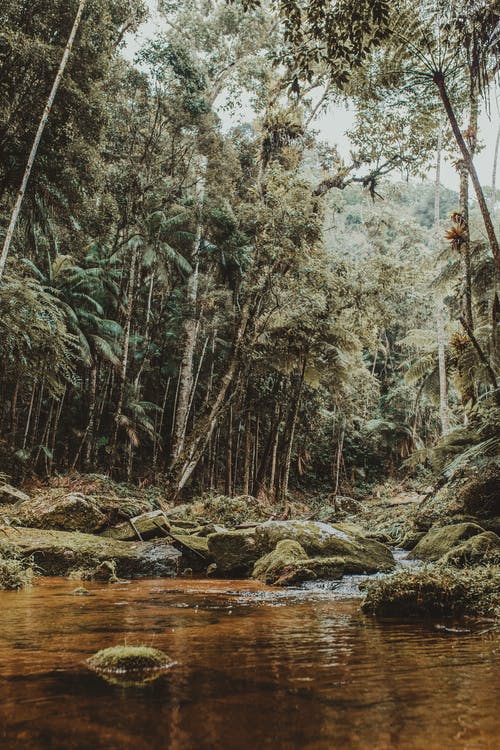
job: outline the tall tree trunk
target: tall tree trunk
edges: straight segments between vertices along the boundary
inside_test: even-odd
[[[468,178],[468,171],[464,161],[459,162],[460,186],[460,211],[464,235],[459,249],[462,278],[461,289],[461,307],[462,313],[471,328],[473,328],[472,297],[471,254],[469,224],[469,201]]]
[[[448,406],[447,383],[445,352],[444,313],[442,300],[440,298],[437,302],[437,308],[436,312],[437,324],[438,362],[439,380],[441,433],[444,435],[449,431],[450,427]],[[440,237],[440,201],[441,189],[440,182],[442,147],[442,124],[440,124],[438,139],[436,166],[435,191],[434,200],[434,229],[436,245],[439,247]],[[415,413],[417,409],[417,403],[416,401]]]
[[[498,127],[495,145],[493,165],[492,172],[492,192],[491,211],[492,219],[494,219],[496,210],[496,180],[497,174],[498,158],[500,143],[500,124]]]
[[[183,328],[184,336],[183,353],[179,373],[179,388],[173,426],[170,465],[172,468],[184,449],[187,426],[189,405],[193,386],[193,364],[196,345],[198,326],[197,311],[199,276],[199,255],[201,247],[202,231],[202,216],[205,192],[205,185],[207,161],[204,157],[201,161],[199,177],[196,187],[198,203],[198,218],[195,238],[192,255],[193,270],[189,277],[187,285],[187,310]]]
[[[250,316],[250,305],[248,304],[243,308],[238,329],[235,335],[227,369],[220,382],[217,394],[208,410],[208,414],[204,416],[194,430],[192,435],[177,466],[174,466],[174,486],[173,490],[176,495],[181,491],[187,483],[201,458],[213,432],[220,414],[223,409],[227,393],[237,374],[241,359],[243,342]]]
[[[40,142],[62,78],[74,41],[81,19],[86,0],[80,0],[77,12],[70,35],[63,54],[56,77],[55,77],[49,97],[41,118],[29,156],[17,198],[6,234],[0,258],[0,282],[3,275],[12,240],[17,223],[28,182],[36,156]]]
[[[244,463],[243,476],[243,495],[249,495],[250,491],[250,470],[252,450],[252,436],[251,432],[252,418],[250,409],[248,409],[246,414],[245,425]]]
[[[291,412],[288,428],[285,433],[287,436],[285,457],[280,484],[278,502],[285,502],[288,491],[289,477],[290,472],[293,444],[296,427],[304,383],[307,360],[307,356],[304,356],[301,372],[293,409]]]
[[[233,441],[233,412],[232,405],[230,405],[228,410],[227,419],[226,451],[225,474],[225,492],[226,496],[230,496],[232,491],[232,471]]]
[[[500,248],[483,191],[477,174],[473,160],[459,126],[453,107],[449,98],[444,75],[440,70],[434,73],[434,82],[437,87],[453,132],[458,145],[461,151],[475,191],[495,263],[497,274],[500,273]]]
[[[135,279],[137,259],[137,248],[135,244],[130,263],[128,284],[126,320],[125,321],[123,351],[120,371],[119,376],[118,397],[115,411],[113,436],[110,448],[111,468],[113,469],[117,459],[118,434],[122,415],[126,383],[130,341],[132,314],[134,305],[135,289]]]

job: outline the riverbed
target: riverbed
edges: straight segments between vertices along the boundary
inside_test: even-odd
[[[4,750],[251,750],[386,750],[496,750],[500,745],[500,647],[498,632],[484,623],[470,626],[454,623],[378,621],[361,613],[353,587],[310,585],[292,590],[271,589],[255,582],[178,579],[137,580],[127,584],[85,584],[94,596],[72,596],[76,583],[66,579],[39,579],[33,587],[19,592],[0,592],[0,747]],[[86,659],[101,648],[122,643],[150,645],[165,650],[174,664],[158,679],[142,687],[111,684],[87,668]]]

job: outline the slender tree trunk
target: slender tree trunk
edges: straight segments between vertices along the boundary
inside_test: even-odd
[[[29,430],[32,414],[34,402],[35,393],[37,382],[36,377],[33,382],[33,383],[27,417],[23,436],[22,449],[24,450],[26,447]]]
[[[29,156],[17,198],[6,234],[0,258],[0,282],[3,275],[10,247],[20,212],[29,179],[43,133],[57,93],[74,41],[81,19],[86,0],[80,0],[77,12],[70,35],[63,54],[56,77],[55,77],[49,97],[41,118]]]
[[[228,366],[226,371],[220,382],[217,394],[207,414],[197,426],[184,452],[184,458],[178,470],[174,491],[176,494],[184,488],[201,458],[216,425],[220,414],[224,406],[227,393],[237,373],[241,358],[243,342],[250,316],[250,308],[247,304],[243,310],[237,332],[235,336]]]
[[[245,445],[244,447],[243,494],[248,496],[250,492],[250,470],[252,450],[252,440],[251,427],[252,421],[250,408],[248,409],[246,414],[245,425]]]
[[[443,435],[449,432],[450,428],[449,412],[448,408],[447,381],[445,354],[445,342],[444,323],[443,308],[442,303],[438,303],[437,316],[437,332],[438,354],[439,382],[440,404],[440,410],[441,432]]]
[[[302,394],[306,368],[307,361],[307,357],[304,356],[299,383],[290,422],[288,431],[285,457],[279,495],[278,502],[285,502],[288,491],[288,487],[294,437],[298,416]]]
[[[461,151],[473,185],[481,212],[487,235],[494,259],[497,272],[500,273],[500,248],[485,198],[475,167],[472,157],[462,134],[446,88],[444,75],[441,71],[434,73],[434,81],[437,87],[453,132],[458,145]]]
[[[119,381],[118,398],[115,412],[113,437],[110,449],[111,463],[111,468],[113,468],[117,458],[118,435],[123,408],[127,374],[130,340],[132,315],[134,303],[135,291],[135,280],[137,256],[137,248],[135,244],[130,263],[128,287],[128,295],[126,316],[124,334],[124,339]]]
[[[183,327],[184,335],[183,353],[179,373],[179,388],[173,428],[170,464],[172,468],[184,449],[188,418],[189,403],[193,386],[193,364],[196,345],[198,326],[197,312],[199,273],[199,253],[201,248],[202,230],[202,216],[205,192],[206,169],[207,163],[206,159],[201,159],[200,173],[196,188],[198,201],[198,219],[195,239],[192,256],[193,270],[188,280],[187,287],[187,312]]]
[[[232,405],[230,405],[228,410],[227,421],[226,450],[225,475],[225,495],[230,497],[232,489],[232,466],[233,444],[233,412]]]
[[[16,444],[17,433],[18,425],[18,408],[17,408],[20,385],[20,380],[19,377],[16,381],[14,390],[11,401],[11,417],[10,422],[11,440],[11,444],[15,450]]]
[[[89,378],[89,394],[88,398],[89,418],[88,423],[84,437],[84,454],[83,463],[85,471],[89,471],[95,432],[96,405],[97,383],[97,367],[94,361],[91,366]]]
[[[437,303],[436,317],[437,324],[438,361],[439,381],[441,433],[444,435],[449,431],[450,427],[448,405],[447,380],[445,350],[444,313],[442,300],[440,298]],[[435,191],[434,200],[434,229],[436,245],[439,247],[440,237],[440,201],[441,189],[440,182],[442,147],[442,124],[440,124],[438,139],[436,166]],[[416,400],[415,413],[415,426],[416,424],[416,415],[418,402]]]
[[[472,307],[472,286],[471,263],[471,254],[469,224],[469,210],[468,171],[464,161],[462,161],[459,166],[460,180],[460,210],[464,232],[463,241],[459,244],[460,260],[462,277],[461,292],[461,307],[462,313],[471,328],[474,329]]]
[[[339,490],[340,478],[340,472],[342,461],[343,448],[345,436],[346,422],[345,417],[344,419],[341,430],[340,436],[337,447],[336,458],[335,481],[334,495],[337,496]]]
[[[491,211],[492,219],[494,219],[496,211],[496,180],[497,174],[498,158],[500,143],[500,124],[497,131],[495,146],[492,173],[492,192]]]

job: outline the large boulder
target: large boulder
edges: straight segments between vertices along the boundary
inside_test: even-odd
[[[101,512],[95,499],[78,492],[73,492],[66,494],[51,494],[41,495],[22,503],[16,514],[20,524],[31,528],[52,529],[68,531],[80,531],[88,533],[98,532],[106,524],[106,516]]]
[[[25,554],[31,557],[40,574],[48,576],[64,576],[75,570],[92,570],[105,561],[113,561],[116,566],[116,575],[120,578],[166,576],[173,576],[177,571],[181,553],[165,541],[149,542],[123,542],[92,535],[75,532],[54,531],[29,528],[17,528],[15,536],[15,543]]]
[[[453,548],[438,561],[445,565],[449,565],[462,568],[471,565],[488,565],[492,564],[496,565],[500,565],[500,537],[496,534],[492,532],[483,532],[475,535]]]
[[[338,579],[342,577],[345,566],[343,558],[336,557],[332,558],[309,558],[302,546],[297,541],[283,540],[277,543],[276,549],[259,559],[254,566],[253,577],[258,579],[269,585],[291,585],[306,581],[321,579]]]
[[[416,545],[412,551],[412,557],[429,561],[436,561],[442,557],[455,547],[474,536],[485,532],[479,525],[472,523],[459,523],[431,529]]]
[[[217,566],[217,575],[224,577],[248,577],[252,572],[254,564],[261,555],[256,543],[255,529],[245,529],[243,530],[229,530],[215,533],[208,536],[208,549]]]
[[[281,540],[287,539],[297,541],[310,557],[340,557],[344,559],[346,573],[370,573],[391,571],[394,567],[394,559],[390,548],[376,540],[366,538],[360,529],[351,524],[340,524],[332,525],[319,522],[290,520],[292,521],[269,521],[256,527],[255,532],[255,540],[261,554],[271,552]]]

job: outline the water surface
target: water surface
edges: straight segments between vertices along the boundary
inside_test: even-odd
[[[390,748],[409,750],[497,750],[500,746],[500,655],[498,633],[484,624],[469,633],[448,632],[432,623],[380,622],[362,614],[349,588],[313,587],[283,592],[245,581],[143,580],[124,585],[86,584],[95,597],[72,597],[75,582],[63,579],[41,579],[33,588],[20,592],[0,592],[0,747],[4,750],[257,750],[268,747],[274,750],[383,750]],[[167,673],[144,688],[113,686],[86,668],[85,659],[99,649],[122,643],[151,645],[165,650],[176,664]]]

